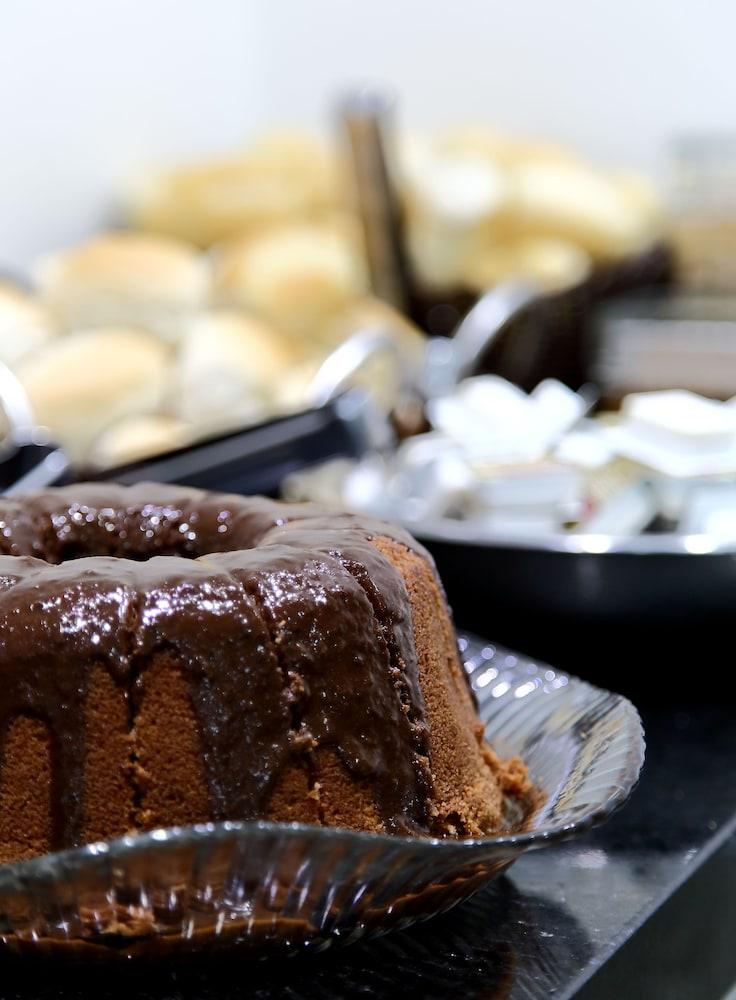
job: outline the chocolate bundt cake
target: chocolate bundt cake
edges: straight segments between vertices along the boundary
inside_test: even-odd
[[[0,863],[139,830],[208,820],[266,818],[403,834],[458,836],[485,834],[503,825],[505,795],[525,791],[524,766],[499,761],[485,744],[459,659],[451,619],[430,557],[401,529],[321,508],[153,485],[135,487],[84,485],[0,500]]]

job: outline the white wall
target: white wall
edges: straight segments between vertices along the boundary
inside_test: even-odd
[[[238,144],[253,128],[266,121],[326,123],[337,92],[354,83],[375,82],[391,85],[400,97],[401,117],[411,127],[473,117],[570,141],[594,157],[656,169],[669,136],[690,129],[735,129],[736,75],[730,69],[736,26],[736,5],[730,0],[712,0],[708,3],[646,0],[353,0],[4,0],[0,13],[0,90],[5,111],[0,170],[0,268],[22,267],[39,250],[66,242],[111,217],[115,194],[132,170],[144,163]]]
[[[3,0],[0,10],[0,92],[4,109],[0,170],[0,270],[22,268],[39,250],[65,243],[113,216],[115,193],[142,163],[238,144],[258,120],[261,81],[259,32],[254,29],[256,8],[236,0]]]
[[[359,3],[337,0],[267,3],[264,25],[267,56],[263,66],[271,115],[320,120],[335,91],[349,81],[387,81],[400,96],[403,121],[420,127],[461,118],[488,120],[511,129],[527,130],[570,141],[597,159],[624,160],[652,171],[671,135],[691,129],[736,129],[736,74],[732,71],[736,16],[734,0],[689,0],[420,0],[375,0]]]

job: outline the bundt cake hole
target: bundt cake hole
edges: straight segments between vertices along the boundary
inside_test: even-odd
[[[213,526],[201,533],[200,512],[174,506],[147,504],[120,509],[81,503],[71,503],[62,511],[33,515],[34,555],[54,565],[84,558],[111,556],[144,562],[155,556],[174,556],[179,558],[194,559],[219,547],[216,533],[213,541]]]

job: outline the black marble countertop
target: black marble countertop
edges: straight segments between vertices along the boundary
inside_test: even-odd
[[[128,968],[111,973],[80,968],[67,970],[37,962],[30,966],[8,959],[0,960],[0,999],[94,997],[98,1000],[135,996],[160,1000],[234,1000],[238,998],[338,998],[347,997],[535,1000],[550,997],[617,997],[677,1000],[681,997],[720,997],[736,975],[733,929],[736,924],[736,712],[725,707],[644,712],[649,752],[642,778],[629,803],[604,826],[566,845],[525,855],[499,880],[443,917],[373,942],[272,964],[218,957],[165,969]]]

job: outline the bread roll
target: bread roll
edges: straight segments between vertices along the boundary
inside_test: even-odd
[[[423,361],[426,337],[418,328],[390,305],[376,298],[366,296],[351,301],[329,319],[320,342],[312,344],[312,350],[302,361],[296,360],[283,373],[276,383],[275,405],[279,413],[295,412],[315,405],[313,385],[318,372],[331,353],[353,335],[363,331],[374,331],[387,335],[397,346],[397,353],[379,352],[369,357],[347,380],[346,384],[360,387],[368,391],[376,403],[387,411],[396,405],[407,380],[416,382]]]
[[[651,211],[643,208],[640,200],[633,196],[630,189],[599,171],[581,164],[539,160],[520,164],[515,173],[515,199],[514,212],[520,234],[554,236],[578,244],[596,259],[602,261],[617,260],[640,253],[651,245],[656,237]]]
[[[523,139],[497,133],[485,126],[471,125],[445,132],[428,141],[412,136],[400,143],[398,161],[407,210],[409,244],[414,270],[422,283],[436,289],[468,288],[480,291],[509,277],[530,277],[544,287],[558,288],[574,282],[593,263],[615,261],[640,254],[654,244],[663,232],[662,206],[653,189],[637,175],[607,173],[584,162],[573,152],[547,142]]]
[[[409,247],[417,276],[424,285],[438,288],[455,286],[460,283],[465,262],[475,255],[493,230],[500,233],[509,208],[509,182],[506,172],[483,157],[469,153],[465,155],[447,155],[430,158],[409,177],[406,194],[409,231]]]
[[[44,351],[22,362],[16,371],[29,397],[37,423],[49,428],[75,461],[84,460],[91,444],[103,429],[125,416],[153,411],[159,406],[163,395],[168,361],[168,349],[157,338],[136,329],[111,327],[80,332],[52,341]]]
[[[0,279],[0,360],[12,368],[24,357],[34,352],[50,341],[56,332],[51,318],[43,307],[19,287]]]
[[[172,405],[180,417],[204,431],[248,425],[271,416],[277,408],[275,402],[279,385],[288,369],[302,360],[303,351],[268,324],[241,311],[220,309],[204,314],[192,324],[182,344],[174,372]]]
[[[175,417],[164,414],[145,414],[131,416],[115,423],[102,432],[92,446],[87,457],[90,464],[98,468],[108,468],[133,462],[170,451],[188,444],[195,437],[192,427]]]
[[[336,203],[341,191],[335,159],[326,147],[315,138],[294,132],[279,132],[262,138],[241,154],[143,176],[131,193],[129,209],[133,223],[140,228],[187,239],[205,248],[213,243],[277,223],[299,219],[315,220]]]
[[[571,163],[581,163],[580,157],[572,150],[547,139],[509,134],[497,131],[484,124],[474,124],[470,123],[449,129],[439,134],[435,142],[438,151],[445,154],[462,155],[474,154],[482,156],[497,164],[512,169],[522,163],[536,161],[553,161]]]
[[[138,233],[121,231],[108,233],[43,259],[36,272],[41,299],[65,329],[76,329],[112,325],[132,326],[147,330],[167,340],[177,341],[190,315],[204,304],[208,287],[208,275],[203,256],[191,245],[171,239]]]
[[[618,171],[611,176],[612,182],[617,186],[622,195],[641,215],[644,223],[650,226],[655,236],[662,234],[666,228],[667,222],[665,207],[662,199],[655,187],[649,179],[639,174],[627,171]]]
[[[395,350],[378,350],[371,354],[346,378],[345,385],[358,386],[364,389],[386,410],[392,409],[408,381],[416,382],[422,365],[426,338],[417,327],[387,303],[372,297],[363,297],[353,300],[333,316],[325,328],[322,341],[304,363],[291,366],[287,376],[280,380],[278,391],[279,410],[295,410],[313,405],[317,401],[313,392],[313,381],[323,363],[327,361],[331,353],[352,336],[362,332],[372,332],[385,335],[395,346]]]
[[[529,237],[488,246],[464,264],[460,283],[470,290],[480,294],[506,281],[525,281],[545,291],[560,291],[581,283],[589,276],[592,264],[589,254],[574,243],[553,237]]]
[[[362,330],[376,330],[386,334],[394,340],[409,362],[421,360],[426,341],[426,337],[417,326],[389,304],[373,296],[362,296],[349,302],[331,318],[324,330],[323,345],[325,350],[333,350],[353,334]]]
[[[277,385],[274,401],[274,406],[279,414],[287,414],[296,413],[311,408],[314,404],[311,388],[314,379],[317,374],[324,359],[324,355],[315,353],[288,369]]]
[[[277,229],[222,247],[216,255],[214,265],[213,294],[218,304],[249,309],[297,339],[319,339],[323,328],[330,318],[353,298],[365,292],[367,283],[358,248],[345,231],[335,225],[296,225]]]
[[[407,381],[417,384],[423,362],[426,337],[415,325],[390,305],[374,297],[363,297],[348,304],[332,321],[325,331],[332,349],[354,334],[364,330],[375,331],[386,335],[394,342],[398,350],[397,354],[379,352],[364,363],[350,383],[365,388],[386,412],[392,409],[399,400],[401,392]]]

